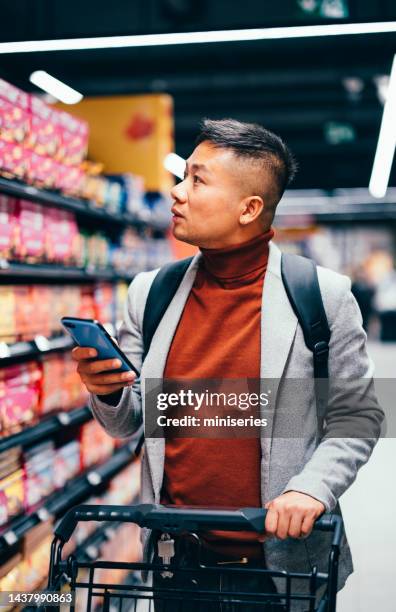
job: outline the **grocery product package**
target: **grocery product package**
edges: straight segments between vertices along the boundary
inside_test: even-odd
[[[23,364],[10,366],[0,369],[0,435],[6,435],[18,431],[29,423],[32,423],[36,417],[38,412],[40,396],[40,389],[42,374],[40,367],[36,362],[29,362]]]
[[[80,470],[80,444],[78,440],[73,440],[58,448],[55,450],[54,474],[54,480],[55,488],[60,489],[66,485],[68,481],[78,474]]]
[[[4,525],[22,512],[24,507],[24,496],[23,473],[21,461],[21,450],[18,446],[0,454],[0,526]]]
[[[7,260],[12,259],[15,247],[16,234],[17,220],[16,216],[17,212],[17,204],[15,199],[5,195],[0,194],[0,259],[4,259]]]
[[[43,357],[41,361],[43,371],[41,393],[41,399],[39,407],[39,414],[42,415],[55,411],[64,411],[81,407],[88,401],[88,393],[86,389],[83,385],[76,370],[75,362],[73,361],[70,353],[55,353]]]
[[[112,454],[115,444],[114,438],[107,434],[99,424],[95,421],[90,421],[82,426],[80,432],[81,469],[85,469],[94,464],[105,460]]]
[[[26,511],[30,511],[33,507],[45,497],[49,495],[55,490],[54,475],[55,454],[54,441],[45,441],[34,446],[24,453],[24,477],[25,497],[24,502]]]
[[[25,262],[36,263],[43,261],[45,253],[45,217],[47,209],[39,204],[23,200],[18,200],[17,207],[17,221],[15,254],[17,259]]]
[[[12,143],[23,143],[26,139],[30,130],[29,95],[21,90],[0,78],[0,140]]]

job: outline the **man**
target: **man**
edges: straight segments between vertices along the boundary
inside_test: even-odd
[[[301,329],[287,297],[280,273],[281,252],[271,241],[273,234],[271,227],[277,205],[296,171],[295,159],[279,137],[260,126],[231,120],[204,121],[197,145],[187,162],[185,179],[172,189],[173,234],[176,238],[199,247],[200,251],[189,267],[152,340],[151,347],[143,364],[142,323],[147,294],[158,270],[139,274],[131,284],[118,343],[141,373],[140,381],[132,374],[109,373],[118,363],[94,360],[95,350],[76,348],[74,354],[81,377],[91,395],[91,407],[96,418],[112,436],[130,436],[141,423],[145,398],[139,383],[145,379],[268,379],[313,381],[312,353],[307,349]],[[371,423],[371,436],[363,439],[339,437],[340,418],[332,408],[343,392],[335,383],[330,388],[327,428],[322,439],[318,436],[314,387],[308,383],[304,405],[288,406],[279,384],[272,435],[259,438],[223,440],[182,438],[146,440],[142,469],[142,498],[144,502],[240,507],[251,506],[268,508],[265,524],[266,536],[264,544],[246,534],[205,540],[210,561],[246,559],[263,564],[273,570],[309,571],[313,565],[326,572],[329,541],[328,534],[311,533],[314,522],[324,511],[340,513],[337,500],[355,479],[359,467],[367,461],[378,437],[382,414],[375,401],[372,379],[373,367],[367,355],[360,313],[350,290],[350,280],[325,268],[317,269],[324,305],[332,332],[329,361],[330,378],[365,378],[365,395],[372,400],[349,416],[357,426],[364,418]],[[343,542],[338,576],[340,589],[353,568],[347,541]],[[304,422],[304,436],[285,436],[279,433],[286,422],[292,423],[291,411]],[[145,534],[145,556],[149,554],[150,543]]]

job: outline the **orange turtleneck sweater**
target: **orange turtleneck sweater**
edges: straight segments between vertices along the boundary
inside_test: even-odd
[[[262,292],[268,257],[268,243],[275,233],[271,230],[244,243],[220,249],[201,249],[203,257],[171,345],[164,372],[164,379],[213,379],[260,378],[261,338],[260,331]],[[260,438],[207,439],[203,438],[168,438],[166,442],[164,472],[161,503],[168,504],[239,507],[261,507],[260,470]],[[222,541],[222,553],[229,543],[231,554],[258,554],[257,535],[244,533],[227,533],[227,538]]]

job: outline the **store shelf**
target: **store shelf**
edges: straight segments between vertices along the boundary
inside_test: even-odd
[[[115,536],[117,531],[124,523],[120,522],[107,522],[102,524],[82,542],[75,549],[72,554],[80,562],[88,562],[93,561],[100,556],[101,547]],[[47,590],[48,581],[47,577],[44,582],[36,587],[35,591],[42,591],[51,592]],[[29,605],[22,608],[23,612],[33,612],[38,609],[34,606]],[[60,583],[60,589],[67,583],[66,578]],[[131,580],[131,574],[128,574],[127,579]]]
[[[21,516],[13,520],[0,537],[0,563],[13,553],[28,531],[40,523],[64,513],[70,508],[88,498],[104,486],[136,457],[136,451],[141,434],[140,430],[131,440],[116,451],[111,458],[101,465],[92,468],[68,482],[62,490],[53,493],[41,503],[40,507],[30,514]]]
[[[123,274],[111,269],[83,269],[79,268],[53,265],[20,263],[14,262],[9,262],[5,260],[0,260],[0,282],[2,279],[13,280],[17,279],[26,280],[48,280],[65,282],[70,281],[89,282],[94,281],[114,281],[123,280],[130,283],[134,275]]]
[[[149,226],[151,224],[138,219],[129,214],[110,213],[98,207],[91,201],[64,196],[59,193],[53,191],[42,189],[27,185],[19,181],[6,179],[0,177],[0,193],[21,199],[24,199],[59,208],[70,211],[85,217],[101,221],[105,223],[119,224],[124,226],[141,227]]]
[[[50,338],[41,335],[37,335],[32,341],[23,341],[10,344],[0,342],[0,367],[13,360],[28,359],[33,359],[45,353],[56,351],[61,351],[71,349],[74,345],[73,341],[70,336],[62,335]]]
[[[89,408],[87,406],[68,412],[62,412],[50,417],[46,418],[35,426],[29,427],[22,431],[4,438],[0,438],[0,454],[17,446],[25,447],[44,440],[53,436],[66,427],[71,427],[83,424],[92,419],[92,414]]]
[[[335,189],[330,193],[319,190],[288,190],[277,208],[275,221],[281,225],[295,225],[299,223],[335,223],[344,222],[348,223],[367,222],[387,223],[396,221],[396,188],[388,188],[386,196],[380,199],[373,198],[367,189],[356,188],[352,189]]]
[[[71,337],[67,335],[63,334],[48,338],[42,335],[36,335],[34,339],[30,341],[22,341],[14,343],[10,343],[0,342],[0,369],[11,362],[31,359],[35,359],[44,354],[72,349],[75,345]],[[114,336],[121,325],[121,321],[118,321],[115,326],[109,322],[103,324],[107,331]]]

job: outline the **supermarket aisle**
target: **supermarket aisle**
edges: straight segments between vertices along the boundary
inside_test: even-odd
[[[341,504],[346,524],[346,528],[352,550],[355,568],[355,573],[350,577],[346,586],[339,595],[338,612],[371,612],[376,609],[380,612],[396,612],[396,587],[395,582],[396,550],[395,510],[396,502],[396,490],[394,486],[394,466],[396,462],[396,439],[380,439],[369,463],[362,468],[356,481],[341,499]],[[370,343],[370,353],[376,365],[376,377],[395,377],[394,361],[396,354],[396,344]]]

